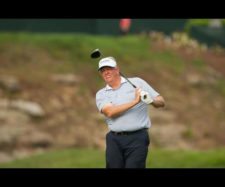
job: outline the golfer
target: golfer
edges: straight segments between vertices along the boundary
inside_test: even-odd
[[[128,79],[138,88],[135,89],[125,78],[121,76],[119,68],[116,61],[113,57],[107,57],[99,60],[98,70],[106,85],[105,87],[99,90],[96,94],[96,104],[98,109],[105,117],[109,130],[106,136],[106,168],[146,168],[146,161],[150,140],[148,130],[151,126],[151,122],[148,113],[148,106],[151,105],[157,108],[165,106],[164,98],[145,81],[142,79],[137,77]],[[152,100],[150,104],[146,104],[141,98],[141,91],[147,92]]]

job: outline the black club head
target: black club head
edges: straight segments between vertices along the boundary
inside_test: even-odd
[[[99,58],[101,55],[101,51],[100,53],[99,49],[95,49],[91,54],[91,58]]]

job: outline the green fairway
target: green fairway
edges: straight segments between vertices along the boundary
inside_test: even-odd
[[[0,168],[105,168],[105,154],[103,150],[85,149],[69,149],[67,150],[57,151],[41,154],[18,160],[13,161],[8,163],[0,164]],[[225,167],[225,149],[221,149],[205,151],[188,151],[172,150],[168,150],[152,149],[149,153],[147,161],[147,168],[221,168]]]

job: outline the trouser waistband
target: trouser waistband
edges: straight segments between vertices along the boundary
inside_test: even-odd
[[[116,135],[129,135],[134,134],[140,132],[144,130],[147,130],[147,128],[143,128],[145,129],[141,129],[134,131],[123,131],[119,132],[111,131],[110,132]]]

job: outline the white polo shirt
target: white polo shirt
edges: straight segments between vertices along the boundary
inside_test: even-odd
[[[148,105],[141,101],[139,103],[119,116],[114,118],[109,118],[105,116],[106,122],[108,125],[109,129],[116,132],[127,131],[133,131],[145,128],[150,128],[151,124],[151,122],[148,114]],[[101,112],[102,108],[107,104],[111,103],[114,105],[119,105],[130,102],[130,101],[134,100],[135,96],[135,90],[130,84],[127,80],[122,77],[121,78],[121,84],[119,88],[115,89],[112,88],[108,85],[104,88],[100,90],[96,93],[96,104],[99,111]],[[160,94],[154,90],[147,82],[140,78],[136,77],[134,78],[129,78],[129,79],[136,87],[148,92],[153,99]]]

